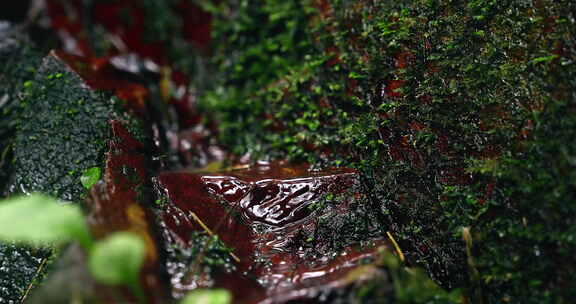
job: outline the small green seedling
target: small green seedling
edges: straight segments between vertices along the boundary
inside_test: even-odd
[[[98,167],[93,167],[84,171],[81,177],[80,176],[80,180],[82,184],[86,189],[90,189],[93,185],[97,183],[101,176],[101,169]]]
[[[142,296],[143,294],[140,288],[139,281],[139,273],[144,261],[146,248],[143,240],[133,233],[127,232],[118,232],[101,241],[97,242],[92,250],[89,262],[89,268],[95,279],[105,284],[112,285],[129,285],[137,295]]]
[[[139,273],[144,261],[146,249],[144,241],[135,234],[128,232],[117,232],[102,240],[94,243],[80,208],[76,205],[64,204],[44,195],[35,193],[27,196],[22,196],[0,201],[0,240],[19,243],[34,246],[58,245],[73,241],[79,242],[85,249],[89,257],[89,268],[94,278],[101,283],[111,285],[126,285],[132,288],[133,292],[143,301],[144,295],[139,284]]]

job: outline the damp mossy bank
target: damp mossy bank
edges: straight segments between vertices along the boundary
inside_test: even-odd
[[[424,267],[433,278],[448,288],[463,288],[470,299],[492,303],[568,303],[574,296],[573,259],[570,254],[575,248],[572,214],[576,211],[573,183],[570,178],[575,172],[573,146],[569,138],[576,136],[574,109],[576,101],[576,27],[575,4],[570,1],[449,1],[419,0],[398,2],[334,1],[268,1],[265,6],[242,0],[223,5],[215,25],[215,38],[226,42],[219,45],[213,63],[220,69],[213,89],[204,96],[201,106],[221,120],[220,142],[239,155],[249,154],[253,159],[280,158],[310,162],[319,167],[330,165],[356,167],[363,173],[366,190],[373,204],[382,208],[382,222],[397,238],[410,263]],[[471,230],[472,247],[467,252],[462,233],[464,226]]]

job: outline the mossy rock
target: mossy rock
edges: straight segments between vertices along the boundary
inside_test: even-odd
[[[18,104],[18,95],[24,83],[33,79],[35,74],[36,68],[40,65],[42,58],[41,53],[34,49],[30,43],[19,33],[13,34],[6,33],[14,29],[11,26],[4,30],[0,30],[0,192],[1,194],[9,179],[12,154],[11,146],[15,133],[19,109]]]
[[[109,137],[110,128],[108,122],[112,117],[115,102],[110,94],[89,89],[81,78],[59,59],[52,54],[45,58],[34,80],[25,83],[23,93],[19,103],[20,110],[15,138],[12,147],[14,156],[13,163],[13,174],[7,191],[12,194],[19,193],[42,192],[64,200],[78,201],[83,197],[85,190],[80,181],[80,177],[85,170],[94,167],[102,167]]]
[[[533,302],[564,303],[571,298],[563,264],[568,260],[575,232],[568,228],[562,234],[553,226],[572,227],[569,212],[573,212],[573,183],[560,176],[572,176],[572,122],[576,88],[575,5],[573,1],[480,1],[418,0],[397,2],[351,1],[304,1],[306,9],[298,11],[291,5],[279,14],[248,4],[244,7],[226,6],[237,19],[234,23],[226,16],[218,19],[214,27],[232,41],[219,50],[213,62],[227,68],[213,89],[204,97],[203,106],[222,120],[221,142],[236,154],[249,154],[254,158],[288,158],[294,161],[306,161],[318,166],[334,165],[355,167],[361,171],[371,203],[382,208],[385,217],[380,223],[394,234],[409,260],[425,268],[432,277],[447,287],[467,287],[472,295],[479,289],[494,302],[524,303],[532,296]],[[242,73],[254,61],[236,59],[249,58],[255,49],[261,58],[273,61],[275,56],[300,59],[285,62],[282,75],[253,71]],[[479,262],[480,280],[468,265],[461,227],[471,227],[476,246],[471,252]],[[268,48],[268,38],[296,35],[299,43],[296,49],[290,39],[280,40],[278,48]],[[251,25],[249,16],[254,9],[265,16],[266,24]],[[247,50],[228,46],[241,45],[250,40]],[[269,1],[268,6],[282,6],[281,1]],[[305,14],[309,16],[307,26],[300,22]],[[555,241],[542,241],[548,232]],[[507,235],[505,245],[499,235]],[[307,28],[291,29],[288,25]]]
[[[120,101],[109,93],[91,89],[70,67],[53,53],[42,59],[41,53],[23,40],[3,40],[0,50],[0,76],[7,81],[0,82],[0,97],[4,102],[0,108],[3,112],[0,122],[0,146],[2,152],[0,176],[0,193],[4,196],[20,195],[35,192],[41,192],[66,201],[81,202],[88,191],[82,186],[80,177],[87,169],[95,167],[103,168],[106,153],[111,135],[109,120],[120,118],[140,139],[143,135],[141,123],[125,112]],[[0,303],[19,303],[28,292],[41,282],[54,256],[51,249],[33,249],[14,244],[0,243],[0,253],[2,264],[0,268]]]

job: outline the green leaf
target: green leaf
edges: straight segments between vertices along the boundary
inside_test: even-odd
[[[180,304],[227,304],[231,303],[231,295],[229,291],[224,289],[199,289],[201,290],[196,290],[189,293],[183,298]]]
[[[52,198],[39,194],[33,194],[28,196],[23,196],[10,199],[0,202],[0,239],[2,240],[23,243],[35,246],[53,243],[61,243],[75,240],[78,241],[88,249],[91,244],[91,238],[82,213],[79,207],[75,205],[65,205]]]
[[[112,285],[121,285],[126,284],[138,289],[138,280],[140,269],[144,261],[145,255],[145,244],[143,240],[135,234],[128,232],[118,232],[101,241],[97,242],[94,247],[89,262],[89,267],[94,278],[102,283]]]
[[[81,177],[80,176],[80,180],[82,184],[86,189],[90,189],[100,178],[101,174],[101,169],[98,167],[93,167],[84,171]]]

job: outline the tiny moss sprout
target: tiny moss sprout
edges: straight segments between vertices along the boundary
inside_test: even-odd
[[[89,189],[100,179],[101,173],[101,169],[98,167],[93,167],[84,171],[80,177],[80,180],[85,189]]]

